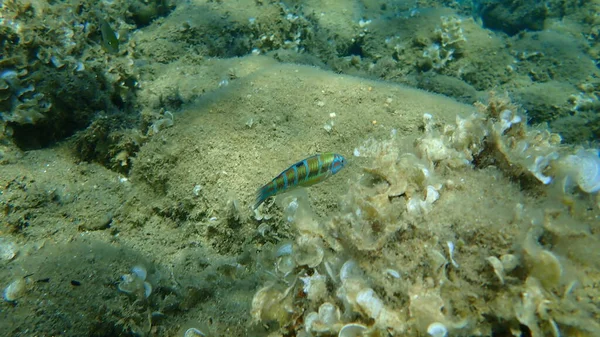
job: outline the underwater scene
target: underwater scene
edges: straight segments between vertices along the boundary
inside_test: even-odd
[[[0,323],[0,336],[315,337],[567,337],[599,337],[600,329],[600,0],[99,0],[0,0]]]

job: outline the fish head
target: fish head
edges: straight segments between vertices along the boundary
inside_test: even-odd
[[[341,170],[346,164],[346,159],[342,156],[338,154],[335,154],[334,157],[331,167],[332,174],[335,174]]]

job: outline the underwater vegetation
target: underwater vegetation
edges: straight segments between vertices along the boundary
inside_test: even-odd
[[[98,2],[94,1],[60,2],[10,0],[0,3],[0,37],[2,58],[0,62],[0,139],[3,145],[2,157],[10,159],[8,146],[13,143],[21,150],[42,148],[64,139],[87,127],[97,119],[119,113],[125,115],[133,112],[133,103],[140,70],[134,66],[133,50],[129,44],[129,34],[137,28],[146,25],[158,17],[169,13],[175,7],[166,1],[134,1]],[[125,125],[133,126],[138,117],[134,113],[132,117],[120,119],[127,121]],[[113,147],[122,147],[119,143],[124,136],[110,142]],[[83,154],[82,159],[97,158]]]
[[[435,123],[433,114],[424,114],[423,134],[415,140],[413,151],[402,153],[398,145],[403,139],[393,132],[389,140],[370,140],[355,150],[355,156],[370,158],[372,162],[350,186],[339,213],[325,219],[316,216],[303,198],[290,196],[282,201],[285,215],[297,234],[295,238],[273,247],[263,265],[274,266],[265,285],[256,292],[252,304],[253,321],[280,333],[307,336],[371,336],[375,335],[430,336],[512,335],[517,336],[594,336],[600,333],[597,301],[576,295],[592,286],[586,276],[599,266],[595,258],[563,249],[577,242],[587,242],[597,230],[588,221],[597,214],[599,200],[594,194],[598,181],[597,150],[578,150],[560,145],[560,136],[524,125],[521,111],[506,98],[492,95],[488,104],[480,104],[480,112],[448,124]],[[509,198],[510,189],[497,188],[504,178],[491,185],[494,190],[478,191],[463,172],[484,168],[493,164],[508,177],[532,189],[545,191],[537,202],[517,201],[511,206],[484,206],[498,198]],[[453,209],[466,194],[490,199],[463,210]],[[518,242],[502,241],[510,237],[517,238]],[[542,210],[538,210],[534,203],[542,203]]]

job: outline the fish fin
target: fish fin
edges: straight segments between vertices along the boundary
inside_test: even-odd
[[[270,188],[269,184],[262,186],[257,192],[256,195],[255,205],[254,203],[253,209],[257,209],[266,199],[273,195],[274,195],[272,188]]]

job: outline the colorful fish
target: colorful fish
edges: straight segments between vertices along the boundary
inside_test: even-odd
[[[257,192],[256,201],[253,208],[258,208],[267,198],[292,189],[298,186],[307,187],[320,182],[337,173],[345,166],[346,162],[345,158],[339,154],[331,153],[324,153],[311,156],[291,166],[282,172],[270,182],[262,187]]]

